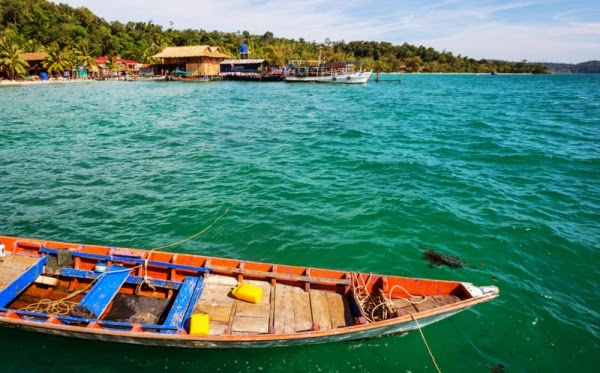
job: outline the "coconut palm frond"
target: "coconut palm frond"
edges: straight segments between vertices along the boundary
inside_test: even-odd
[[[20,57],[23,52],[19,46],[14,40],[5,37],[0,40],[0,67],[5,67],[10,79],[14,79],[18,75],[26,74],[29,63]]]

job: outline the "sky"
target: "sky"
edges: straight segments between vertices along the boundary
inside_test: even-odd
[[[61,0],[52,2],[68,4],[73,7],[85,7],[109,22],[152,22],[166,28],[215,30],[226,32],[248,31],[252,34],[262,35],[270,31],[277,37],[306,40],[321,43],[328,39],[332,41],[385,41],[397,45],[406,43],[478,59],[495,59],[513,61],[577,63],[592,60],[600,60],[600,0],[496,0],[447,0],[443,1],[429,0],[345,0],[341,1],[321,0],[182,0],[175,1],[154,0]]]

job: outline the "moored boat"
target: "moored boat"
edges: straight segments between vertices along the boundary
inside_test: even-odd
[[[434,280],[282,265],[187,254],[69,243],[0,236],[0,248],[5,247],[5,255],[0,258],[0,326],[61,336],[122,343],[189,348],[232,348],[286,346],[353,340],[408,332],[443,319],[477,304],[491,300],[500,294],[495,286],[478,287],[466,282]]]
[[[127,81],[131,81],[135,82],[142,81],[165,81],[166,77],[166,76],[162,75],[164,76],[143,77],[140,77],[132,78],[133,77],[127,78]]]
[[[330,83],[353,84],[367,83],[372,71],[363,71],[361,65],[355,62],[334,62],[322,63],[319,61],[309,60],[307,61],[290,61],[288,73],[285,78],[286,82]]]
[[[208,77],[202,76],[179,76],[181,77],[177,77],[177,79],[172,79],[175,80],[185,82],[197,82],[195,83],[202,82],[209,82],[212,80]]]

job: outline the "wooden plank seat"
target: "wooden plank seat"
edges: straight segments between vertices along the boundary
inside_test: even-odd
[[[84,297],[72,311],[73,316],[92,318],[100,318],[109,305],[112,300],[126,280],[130,273],[130,269],[119,266],[113,265],[100,277],[96,281],[92,287]]]
[[[69,268],[60,268],[60,275],[62,276],[74,278],[93,279],[100,277],[103,273],[97,272],[77,269]],[[148,278],[148,282],[153,286],[173,290],[177,290],[182,286],[182,282],[173,281]],[[140,285],[144,280],[144,276],[135,276],[131,275],[127,277],[126,282],[127,284]]]
[[[194,306],[201,295],[203,291],[203,286],[204,282],[202,277],[187,276],[185,279],[177,295],[174,303],[165,321],[165,325],[182,329],[186,328],[192,313],[194,310]]]

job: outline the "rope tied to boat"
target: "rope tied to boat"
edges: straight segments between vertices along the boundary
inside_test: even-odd
[[[143,276],[143,280],[136,289],[136,295],[141,291],[143,285],[145,285],[153,291],[157,290],[150,282],[147,268],[149,259],[152,253],[152,252],[162,250],[171,247],[176,246],[191,240],[201,235],[207,231],[218,222],[221,218],[227,214],[229,210],[234,206],[230,206],[209,225],[200,231],[189,237],[185,239],[176,242],[153,248],[149,250],[148,254],[144,260],[143,269],[144,269]]]
[[[411,314],[411,316],[413,320],[416,324],[421,336],[424,343],[427,349],[431,359],[438,373],[441,373],[441,369],[439,367],[431,350],[423,333],[420,325],[414,315],[415,314]]]

